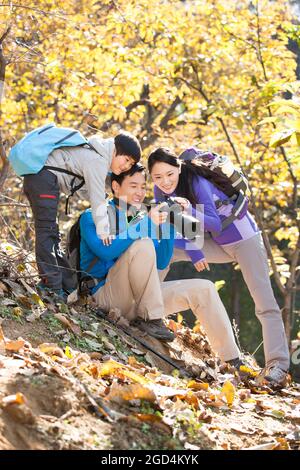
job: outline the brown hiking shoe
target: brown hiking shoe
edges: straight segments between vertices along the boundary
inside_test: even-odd
[[[175,334],[167,328],[162,319],[150,320],[145,321],[141,318],[137,318],[132,324],[138,328],[142,331],[153,337],[162,341],[172,342],[175,338]]]
[[[287,386],[288,382],[288,373],[277,366],[274,366],[269,368],[266,372],[264,376],[265,381],[266,381],[268,386],[274,390],[279,390]]]

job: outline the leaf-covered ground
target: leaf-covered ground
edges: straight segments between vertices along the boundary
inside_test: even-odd
[[[168,345],[142,335],[136,328],[129,331],[141,341],[146,343],[172,362],[174,366],[159,358],[119,328],[128,328],[117,311],[111,311],[107,320],[96,315],[95,305],[80,303],[71,305],[59,304],[51,297],[42,300],[34,288],[32,281],[37,272],[23,271],[23,259],[18,252],[8,253],[4,248],[0,281],[0,449],[218,449],[222,450],[254,448],[269,449],[300,449],[300,386],[295,384],[275,394],[255,377],[255,364],[243,372],[249,377],[242,383],[236,371],[221,363],[212,351],[201,327],[197,325],[192,331],[184,326],[180,317],[169,321],[169,327],[177,332],[176,340]]]
[[[16,300],[8,288],[0,300],[0,449],[239,449],[257,446],[280,449],[299,448],[300,412],[300,389],[296,385],[274,395],[263,387],[257,388],[251,384],[248,388],[241,384],[233,371],[224,367],[212,353],[205,337],[198,326],[194,332],[171,320],[170,326],[177,330],[178,337],[169,347],[147,337],[141,337],[136,329],[131,331],[176,362],[183,373],[178,373],[123,332],[92,312],[91,307],[80,306],[72,307],[51,303],[37,307],[42,316],[32,319],[32,310],[11,304]]]

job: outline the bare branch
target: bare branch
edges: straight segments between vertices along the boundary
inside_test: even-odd
[[[5,32],[3,34],[0,39],[0,44],[1,46],[8,35],[11,29],[11,26],[9,26]]]
[[[19,203],[0,203],[0,207],[6,206],[7,207],[16,207],[29,208],[30,206],[29,204],[25,205],[27,204]]]
[[[19,8],[24,9],[34,11],[45,16],[49,15],[50,16],[54,16],[60,18],[65,19],[65,16],[70,16],[74,14],[75,13],[69,13],[71,14],[65,13],[62,15],[57,13],[53,13],[49,11],[42,10],[35,7],[25,6],[26,5],[14,4],[10,3],[8,4],[0,4],[0,7],[2,7]]]
[[[8,36],[12,26],[9,26],[0,39],[0,118],[2,113],[2,95],[4,87],[6,67],[6,61],[3,52],[3,43]],[[9,166],[1,134],[1,128],[0,130],[0,160],[2,163],[2,168],[0,174],[0,190],[4,183],[8,173]]]
[[[255,6],[257,25],[257,42],[258,46],[257,51],[258,59],[262,67],[264,77],[265,81],[268,81],[267,72],[266,74],[266,69],[262,54],[261,39],[260,17],[259,10],[259,0],[256,0],[256,6]]]

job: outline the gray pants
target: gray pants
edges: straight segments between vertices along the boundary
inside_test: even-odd
[[[35,228],[35,250],[38,269],[43,284],[50,289],[64,289],[71,292],[74,289],[73,272],[69,270],[70,266],[60,246],[61,239],[57,222],[57,217],[59,197],[59,189],[56,176],[48,170],[42,170],[38,173],[24,176],[24,192],[28,199],[33,213]]]
[[[264,351],[266,363],[268,367],[276,365],[284,370],[289,369],[289,352],[281,312],[275,298],[271,284],[269,274],[269,269],[266,250],[260,233],[247,240],[235,243],[229,246],[216,244],[211,238],[206,238],[202,250],[206,258],[209,263],[219,263],[238,262],[243,276],[250,293],[255,304],[255,313],[261,324],[264,344]],[[171,262],[181,261],[185,260],[190,262],[190,259],[184,250],[175,249]],[[159,272],[161,281],[166,275],[169,269]]]

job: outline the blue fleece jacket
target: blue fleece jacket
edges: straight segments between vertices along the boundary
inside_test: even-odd
[[[126,213],[117,209],[113,201],[109,202],[115,208],[119,223],[119,233],[109,246],[105,246],[102,241],[97,235],[95,226],[90,208],[81,215],[80,222],[81,241],[80,246],[80,267],[82,271],[87,271],[89,266],[96,256],[99,260],[88,273],[93,277],[100,280],[92,291],[92,294],[105,283],[105,278],[109,270],[123,253],[138,239],[147,238],[151,238],[154,244],[157,258],[157,269],[165,269],[168,265],[171,259],[173,253],[174,239],[175,234],[173,226],[166,223],[161,225],[161,236],[159,240],[157,227],[146,214],[135,224],[133,220],[128,224]]]

